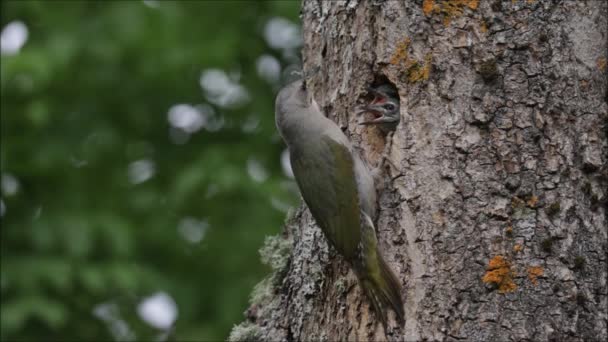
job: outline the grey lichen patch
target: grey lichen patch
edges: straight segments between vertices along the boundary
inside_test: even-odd
[[[343,295],[346,291],[347,288],[345,279],[340,278],[342,279],[338,279],[334,284],[336,291],[339,295]]]
[[[255,286],[250,296],[250,309],[248,310],[248,314],[254,314],[249,318],[254,317],[258,318],[265,317],[270,313],[277,308],[280,302],[279,297],[275,296],[275,290],[277,286],[275,282],[274,274],[265,278],[257,284]]]
[[[292,241],[277,235],[275,236],[267,236],[264,245],[259,251],[262,263],[271,267],[273,272],[254,287],[250,297],[250,304],[254,305],[267,302],[271,300],[273,295],[273,288],[279,286],[285,275],[292,249]]]
[[[285,275],[291,254],[293,243],[291,239],[282,238],[284,237],[277,235],[275,236],[267,236],[264,245],[260,250],[261,261],[272,268],[273,272],[271,276],[272,285],[278,286],[283,279]]]
[[[228,341],[233,342],[249,342],[262,341],[261,331],[260,327],[256,325],[246,321],[234,326],[228,338]]]
[[[290,239],[286,239],[280,236],[267,236],[265,240],[264,245],[259,252],[261,256],[261,261],[265,264],[271,267],[273,271],[278,272],[284,269],[288,262],[291,254],[292,246],[292,242]]]
[[[512,218],[515,220],[526,220],[524,219],[534,218],[536,213],[535,210],[525,207],[518,207],[513,209],[513,213]]]
[[[311,298],[320,291],[320,286],[324,281],[324,269],[322,264],[318,263],[312,263],[307,267],[309,267],[307,276],[310,281],[305,282],[302,286],[302,292],[306,298]]]
[[[284,221],[285,225],[289,225],[293,223],[296,223],[298,210],[296,208],[292,207],[288,209],[288,210]]]
[[[267,302],[272,299],[273,293],[273,287],[272,276],[270,276],[265,278],[257,284],[255,286],[253,290],[250,295],[250,304],[254,305]]]
[[[250,307],[246,315],[255,322],[258,318],[263,317],[277,308],[280,302],[279,296],[275,296],[276,290],[281,284],[286,274],[292,251],[293,242],[290,238],[286,238],[280,235],[274,236],[267,236],[263,246],[259,251],[262,263],[271,267],[272,273],[257,284],[255,286],[250,295]],[[228,339],[230,341],[259,341],[263,340],[263,335],[262,328],[258,325],[250,321],[246,321],[238,325],[234,326]],[[288,226],[295,218],[295,214],[289,213],[286,222]]]

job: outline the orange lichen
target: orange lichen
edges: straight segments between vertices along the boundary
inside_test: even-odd
[[[408,81],[412,83],[428,79],[430,74],[432,56],[430,53],[425,56],[425,63],[421,66],[416,60],[412,65],[407,68]]]
[[[391,59],[390,63],[394,65],[398,65],[407,62],[409,58],[408,57],[408,51],[407,51],[411,42],[411,40],[407,37],[399,43],[398,44],[396,49]]]
[[[513,209],[520,208],[524,207],[525,206],[525,202],[521,199],[520,198],[515,196],[515,197],[512,198],[511,205]]]
[[[452,18],[455,18],[461,16],[465,7],[471,8],[469,9],[473,10],[477,10],[479,4],[479,0],[443,0],[440,4],[436,4],[434,0],[424,0],[422,6],[423,13],[428,16],[432,13],[439,13],[443,14],[443,21],[446,26],[450,23]]]
[[[517,286],[513,281],[514,271],[512,270],[511,263],[502,256],[498,255],[490,260],[488,265],[487,270],[482,279],[483,283],[492,283],[498,285],[498,291],[501,293],[511,292],[515,290]]]
[[[463,14],[462,13],[462,9],[463,5],[460,1],[445,1],[444,0],[442,8],[441,6],[441,11],[444,15],[444,17],[443,22],[446,27],[450,24],[452,18],[454,18],[458,17]]]
[[[432,55],[430,53],[425,56],[425,63],[423,64],[416,60],[409,57],[408,49],[411,43],[410,38],[405,38],[404,40],[397,44],[397,48],[391,58],[390,63],[397,66],[401,66],[405,71],[408,81],[412,83],[428,79],[430,75]]]
[[[488,31],[487,24],[485,20],[482,20],[481,24],[480,25],[480,30],[482,33],[486,33]]]
[[[442,7],[445,11],[450,12],[450,11],[455,14],[462,13],[462,10],[464,7],[468,7],[473,10],[476,10],[479,4],[479,0],[445,0],[443,1],[442,2]]]
[[[445,17],[444,15],[443,23],[447,28],[451,22],[451,17],[446,15]]]
[[[423,13],[428,16],[433,10],[435,5],[434,2],[434,0],[424,0],[423,3]]]
[[[425,64],[423,67],[422,78],[426,81],[429,77],[432,65],[432,55],[431,53],[427,53],[425,56]]]
[[[433,222],[439,225],[444,225],[445,223],[445,219],[444,214],[442,210],[440,210],[432,214],[432,216]]]
[[[533,284],[536,285],[538,284],[537,279],[538,277],[543,275],[544,273],[544,271],[542,267],[538,266],[531,266],[533,267],[528,267],[527,274],[528,272],[528,277]]]
[[[602,57],[597,59],[597,66],[600,70],[601,71],[605,71],[606,69],[607,63],[607,59]]]
[[[478,6],[479,2],[479,0],[467,0],[469,1],[465,1],[467,6],[473,10],[476,10]]]
[[[513,251],[516,252],[520,252],[523,248],[523,246],[519,244],[515,244],[513,248]]]
[[[535,208],[538,203],[539,200],[537,196],[533,195],[527,200],[527,205],[531,208]]]
[[[528,4],[532,4],[535,0],[527,0],[527,2]]]

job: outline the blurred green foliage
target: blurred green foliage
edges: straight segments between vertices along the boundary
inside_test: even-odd
[[[274,129],[274,95],[279,85],[260,76],[256,64],[264,53],[277,59],[283,69],[297,61],[297,51],[270,47],[264,34],[268,21],[279,16],[296,23],[300,3],[295,1],[1,1],[1,28],[18,19],[28,27],[28,39],[18,54],[1,56],[0,170],[3,181],[0,251],[1,339],[7,341],[146,340],[167,338],[179,341],[225,340],[232,325],[241,320],[250,291],[268,270],[262,266],[257,251],[266,236],[278,233],[286,207],[297,203],[293,183],[284,176],[279,158],[284,147]],[[209,100],[200,83],[201,73],[209,69],[223,70],[249,93],[242,105],[222,106]],[[143,298],[164,291],[177,302],[178,317],[172,330],[165,333],[145,323],[136,311]],[[206,108],[205,124],[192,135],[171,127],[167,111],[179,103]],[[103,306],[112,313],[103,320],[98,311]]]

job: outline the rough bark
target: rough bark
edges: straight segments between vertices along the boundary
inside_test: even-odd
[[[608,104],[607,75],[608,3],[603,1],[468,1],[333,1],[309,0],[302,3],[304,34],[304,70],[321,67],[310,83],[315,99],[328,116],[338,123],[370,164],[375,165],[386,144],[390,144],[390,160],[399,168],[386,168],[385,183],[379,186],[379,214],[377,230],[383,254],[402,282],[406,313],[406,326],[392,328],[388,340],[468,340],[491,341],[524,340],[606,340],[608,323],[607,270]],[[257,339],[271,341],[314,340],[385,340],[385,336],[346,263],[331,249],[304,206],[289,219],[284,233],[293,249],[265,286],[259,286],[247,315],[249,335],[233,334],[232,339]],[[401,122],[391,141],[376,128],[357,125],[354,107],[365,92],[365,86],[384,78],[397,86],[401,99]]]

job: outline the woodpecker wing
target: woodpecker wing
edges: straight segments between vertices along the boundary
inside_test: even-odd
[[[357,255],[357,249],[361,239],[360,226],[360,214],[359,203],[353,158],[348,147],[327,136],[323,136],[319,140],[312,142],[305,149],[295,149],[290,152],[291,165],[301,193],[314,218],[332,245],[345,257],[349,260]]]

